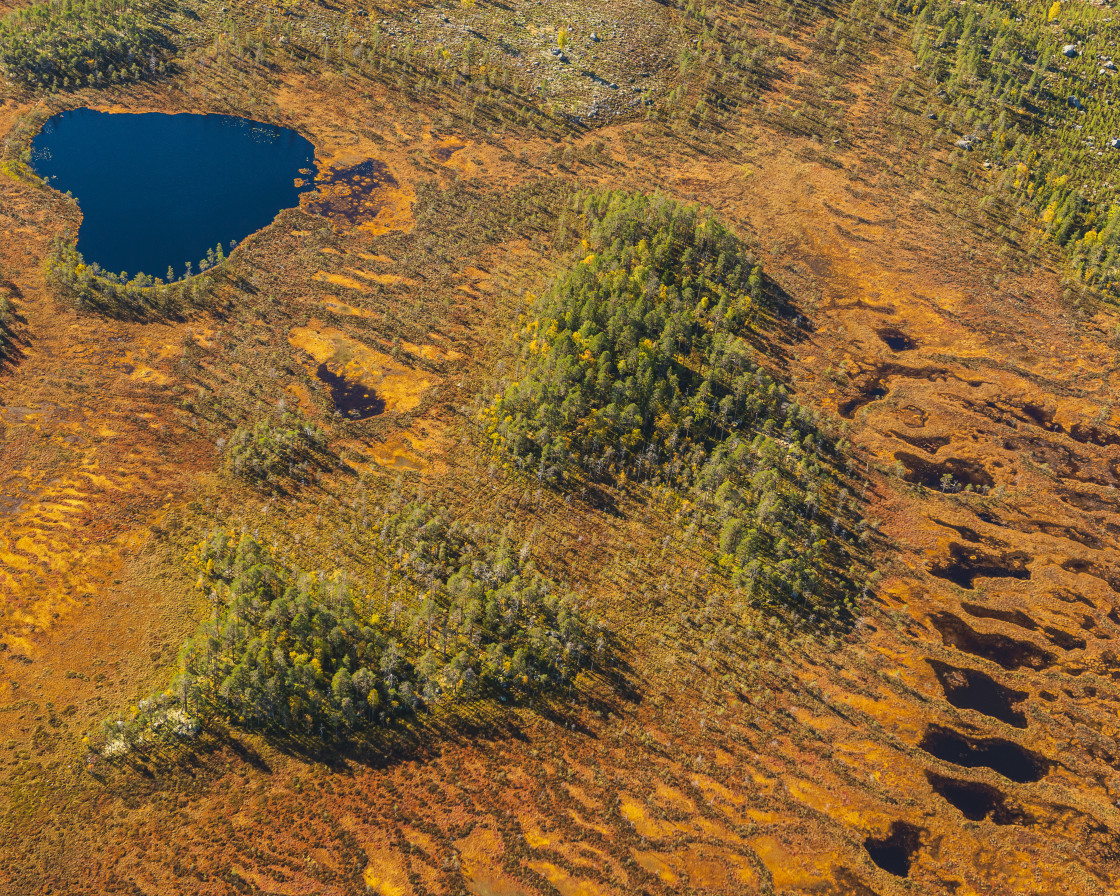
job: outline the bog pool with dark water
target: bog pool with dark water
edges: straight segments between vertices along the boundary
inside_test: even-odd
[[[199,261],[219,243],[226,248],[270,223],[280,210],[296,206],[313,179],[314,145],[294,131],[238,117],[219,115],[145,113],[106,113],[88,109],[66,111],[49,119],[32,143],[32,163],[36,172],[58,190],[72,192],[83,214],[77,245],[87,263],[97,263],[105,271],[165,277],[169,267],[181,277],[189,261],[197,272]]]
[[[352,419],[363,420],[382,413],[386,403],[371,389],[359,382],[350,379],[332,370],[324,363],[319,365],[316,376],[330,387],[332,399],[337,411]]]
[[[1012,741],[996,737],[973,737],[940,725],[930,725],[919,744],[920,748],[943,761],[968,768],[986,767],[1011,780],[1019,783],[1036,782],[1048,773],[1050,762]]]

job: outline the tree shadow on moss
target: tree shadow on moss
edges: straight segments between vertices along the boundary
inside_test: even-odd
[[[587,716],[602,718],[642,701],[636,673],[630,662],[618,653],[609,667],[588,667],[572,685],[559,686],[556,691],[517,692],[496,687],[486,688],[470,700],[423,709],[385,724],[350,730],[325,727],[307,730],[269,726],[241,727],[212,712],[194,737],[168,738],[135,746],[113,759],[93,758],[86,771],[104,786],[120,786],[125,779],[147,786],[160,786],[160,781],[177,777],[207,778],[220,774],[221,757],[231,757],[263,774],[273,774],[274,766],[254,742],[261,743],[282,756],[323,766],[341,774],[358,767],[380,771],[404,762],[424,762],[441,754],[449,744],[472,746],[529,741],[527,729],[542,720],[590,739],[598,736]]]

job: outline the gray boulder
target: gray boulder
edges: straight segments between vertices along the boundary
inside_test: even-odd
[[[1076,45],[1064,45],[1061,51],[1063,55],[1069,58],[1073,58],[1079,55],[1079,51]]]

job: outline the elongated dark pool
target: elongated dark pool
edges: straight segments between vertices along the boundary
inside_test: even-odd
[[[196,273],[201,259],[220,242],[227,253],[230,241],[239,241],[270,223],[280,209],[298,206],[299,194],[310,186],[314,161],[314,147],[308,140],[291,130],[232,116],[216,115],[144,113],[107,113],[80,108],[51,117],[31,144],[33,169],[59,191],[71,191],[83,213],[77,244],[87,263],[98,263],[103,270],[165,278],[169,266],[179,278],[190,261]]]

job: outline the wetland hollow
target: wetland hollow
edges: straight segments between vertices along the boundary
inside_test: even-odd
[[[32,142],[32,163],[37,174],[58,190],[72,192],[83,214],[77,247],[88,264],[97,263],[104,271],[164,277],[169,267],[181,278],[189,261],[193,266],[220,242],[224,248],[269,224],[280,210],[298,205],[300,195],[313,181],[314,145],[294,131],[238,117],[211,114],[107,113],[84,108],[53,115]]]

